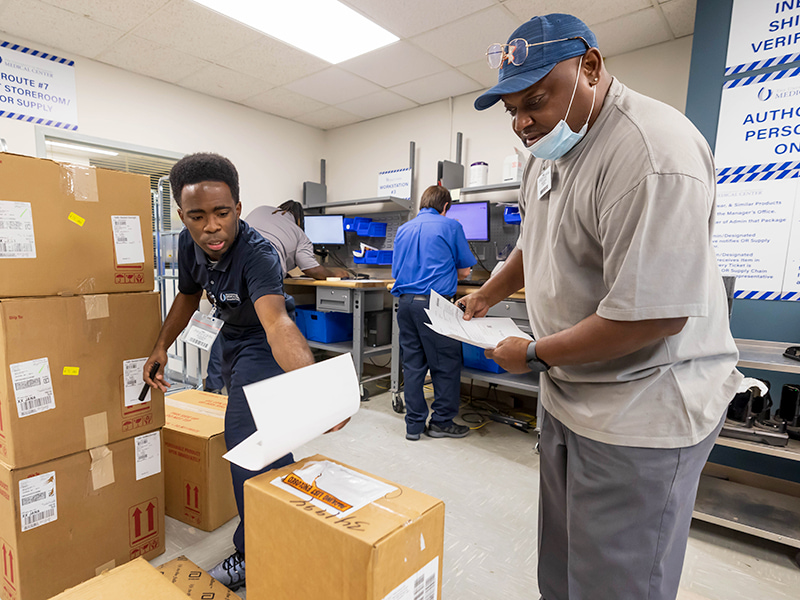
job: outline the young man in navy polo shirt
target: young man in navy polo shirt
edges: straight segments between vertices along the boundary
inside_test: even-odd
[[[436,333],[425,324],[430,322],[425,311],[429,304],[431,289],[448,298],[455,296],[458,279],[466,278],[476,261],[471,251],[461,224],[444,216],[451,204],[451,195],[445,187],[431,186],[422,194],[418,216],[400,227],[395,238],[392,272],[395,282],[391,293],[399,298],[397,319],[403,364],[406,411],[406,439],[416,441],[424,431],[430,437],[465,437],[469,431],[468,427],[454,423],[453,418],[458,414],[460,399],[461,343]],[[429,370],[434,388],[434,399],[430,421],[427,427],[428,409],[423,390],[424,379]]]
[[[257,430],[242,388],[248,384],[315,363],[310,349],[286,310],[282,282],[283,274],[278,254],[272,245],[241,219],[238,176],[235,165],[220,155],[199,153],[187,156],[174,165],[170,174],[170,182],[180,218],[187,227],[179,236],[179,291],[166,318],[153,351],[144,367],[144,379],[150,385],[166,391],[169,386],[164,377],[164,367],[167,363],[167,350],[190,321],[199,304],[204,290],[224,325],[219,335],[222,342],[223,375],[229,394],[225,420],[226,448],[231,449]],[[245,583],[243,485],[245,480],[264,472],[294,462],[290,453],[258,472],[249,471],[231,463],[231,470],[240,523],[233,536],[236,552],[211,570],[211,575],[235,591]],[[148,374],[156,360],[161,366],[153,379]]]

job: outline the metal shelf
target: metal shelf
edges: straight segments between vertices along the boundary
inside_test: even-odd
[[[780,372],[800,374],[800,362],[784,357],[782,352],[788,347],[797,343],[754,340],[736,339],[736,343],[740,353],[740,357],[737,366],[741,367]]]
[[[766,444],[753,442],[729,437],[719,436],[715,444],[741,450],[761,454],[768,455],[793,461],[800,462],[800,441],[790,439],[787,446],[783,447],[773,446]]]
[[[462,367],[461,374],[462,379],[465,378],[488,382],[489,383],[511,387],[525,391],[539,393],[538,374],[529,373],[527,374],[495,373],[464,367]]]
[[[341,353],[353,352],[353,346],[352,341],[329,343],[307,340],[309,347],[343,354]],[[383,354],[391,352],[391,344],[374,347],[367,346],[363,347],[362,354],[364,357]]]
[[[468,187],[460,189],[460,195],[509,190],[517,189],[521,186],[521,181],[515,181],[511,182],[504,182],[495,184],[491,184],[483,186]]]
[[[800,549],[800,498],[708,476],[702,475],[700,481],[693,516],[694,518],[795,547]]]
[[[356,206],[371,204],[376,204],[393,203],[405,210],[411,210],[411,199],[398,198],[393,196],[386,196],[384,197],[369,198],[345,201],[328,202],[310,205],[306,206],[307,209],[330,208]]]

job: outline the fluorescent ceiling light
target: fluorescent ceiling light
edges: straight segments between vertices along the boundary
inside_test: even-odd
[[[336,0],[194,0],[195,2],[279,40],[334,64],[341,62],[395,42],[399,38]]]
[[[71,144],[56,141],[46,140],[46,143],[53,146],[85,152],[101,154],[113,156],[117,156],[118,152],[101,149],[90,146]]]

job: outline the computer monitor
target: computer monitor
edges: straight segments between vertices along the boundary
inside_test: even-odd
[[[313,244],[324,245],[343,245],[345,242],[345,237],[343,215],[311,215],[305,214],[305,233]]]
[[[472,202],[456,203],[452,204],[445,216],[458,221],[463,227],[466,237],[468,241],[476,241],[489,242],[489,201],[482,201],[480,202]]]

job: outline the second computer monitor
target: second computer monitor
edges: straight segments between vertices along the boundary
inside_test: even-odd
[[[476,241],[489,242],[489,201],[482,201],[480,202],[473,202],[453,203],[445,216],[458,221],[462,226],[468,241]]]
[[[343,215],[306,215],[304,219],[305,233],[313,244],[324,245],[343,245],[345,242]]]

